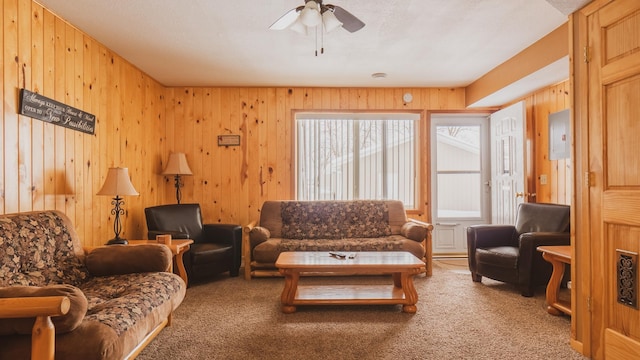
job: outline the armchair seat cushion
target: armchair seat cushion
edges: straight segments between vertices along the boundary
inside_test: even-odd
[[[505,268],[513,269],[517,268],[519,250],[517,247],[507,246],[499,246],[501,247],[481,248],[476,249],[476,262],[483,264],[489,264]]]

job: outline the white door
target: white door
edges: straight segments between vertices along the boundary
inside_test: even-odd
[[[492,209],[491,224],[515,224],[517,205],[525,200],[525,195],[536,196],[527,193],[525,177],[524,127],[525,115],[525,105],[523,100],[491,115],[491,169],[492,173],[491,186],[491,197]]]
[[[433,239],[433,253],[440,255],[467,255],[466,228],[471,225],[488,223],[490,219],[490,169],[488,119],[487,115],[449,114],[433,114],[431,118],[432,207]]]

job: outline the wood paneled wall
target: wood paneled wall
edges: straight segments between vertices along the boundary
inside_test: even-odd
[[[428,150],[426,110],[464,110],[464,89],[434,89],[420,88],[396,89],[362,88],[167,88],[167,147],[169,151],[185,152],[194,175],[184,178],[183,198],[185,202],[193,201],[201,204],[204,218],[216,222],[229,222],[242,224],[258,219],[260,207],[265,200],[294,198],[293,125],[294,112],[298,110],[311,111],[419,111],[423,115],[420,156],[422,164],[428,164],[429,158]],[[241,136],[241,146],[217,147],[217,135],[236,134]],[[413,102],[406,104],[402,100],[402,95],[406,92],[413,93]],[[173,187],[167,184],[165,198],[173,197]],[[424,181],[420,190],[424,194],[428,193],[428,182]],[[427,221],[427,213],[423,212],[414,216]]]
[[[183,202],[197,202],[202,205],[205,221],[244,224],[257,218],[260,206],[264,200],[293,198],[293,115],[296,110],[385,111],[409,110],[421,112],[423,116],[420,153],[423,175],[428,170],[427,110],[464,110],[465,98],[464,89],[307,88],[166,88],[99,43],[30,0],[3,0],[1,13],[3,52],[0,58],[2,103],[0,128],[0,214],[56,208],[68,214],[85,245],[99,245],[114,236],[111,198],[97,195],[110,166],[128,167],[133,183],[141,196],[125,196],[124,236],[133,239],[147,236],[143,207],[175,202],[174,180],[160,175],[170,150],[185,152],[194,176],[184,176]],[[95,115],[97,120],[94,136],[18,115],[19,88],[25,88]],[[560,85],[535,93],[525,99],[536,121],[535,149],[545,149],[546,129],[544,114],[565,108],[567,86]],[[553,190],[554,186],[565,189],[569,181],[562,170],[553,181],[554,167],[564,169],[566,164],[553,165],[542,155],[536,157],[535,172],[550,174],[548,190],[538,189],[538,201],[564,202],[566,191]],[[241,136],[241,146],[217,147],[217,135],[236,134]],[[413,102],[406,104],[401,100],[405,92],[413,93]],[[426,179],[420,190],[426,194],[429,187]],[[428,221],[428,212],[414,215]]]
[[[103,46],[30,0],[3,0],[1,14],[3,50],[0,67],[2,82],[2,116],[0,126],[0,190],[0,212],[8,213],[47,209],[61,210],[70,216],[83,242],[88,245],[101,244],[113,236],[113,219],[110,214],[111,198],[95,195],[101,187],[109,167],[117,166],[128,167],[134,185],[142,196],[125,198],[125,235],[135,237],[143,235],[144,219],[141,210],[144,205],[161,202],[163,194],[156,189],[162,184],[162,177],[157,175],[165,137],[163,87]],[[18,115],[19,91],[22,87],[96,115],[96,135],[87,134]]]

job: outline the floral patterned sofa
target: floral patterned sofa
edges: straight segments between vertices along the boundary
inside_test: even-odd
[[[426,274],[431,276],[431,237],[432,225],[407,218],[403,203],[395,200],[311,201],[266,201],[261,208],[259,222],[254,222],[244,227],[243,248],[245,278],[264,276],[273,276],[278,274],[275,263],[280,253],[284,251],[340,251],[345,252],[368,251],[408,251],[424,261]]]
[[[40,211],[0,216],[0,359],[56,358],[61,359],[118,359],[133,358],[169,323],[171,315],[185,297],[186,285],[180,277],[169,272],[172,259],[171,251],[164,245],[116,246],[98,247],[85,253],[68,217],[58,211]]]

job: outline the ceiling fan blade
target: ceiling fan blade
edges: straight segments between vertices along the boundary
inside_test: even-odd
[[[343,23],[342,27],[348,31],[353,33],[359,30],[365,26],[365,23],[347,11],[342,8],[338,6],[333,5],[334,14],[339,21]]]
[[[300,7],[292,9],[283,15],[270,26],[269,29],[274,30],[282,30],[287,28],[293,24],[297,20]]]

